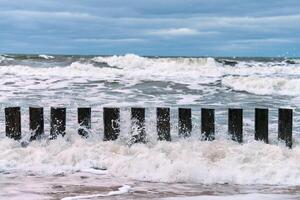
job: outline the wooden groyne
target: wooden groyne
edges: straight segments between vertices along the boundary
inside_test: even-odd
[[[104,141],[116,140],[120,133],[120,108],[103,108]],[[280,108],[278,111],[278,139],[285,141],[287,147],[292,148],[293,118],[293,110]],[[6,136],[17,140],[21,140],[21,111],[20,107],[7,107],[5,110],[5,128]],[[145,108],[131,108],[131,117],[132,137],[133,143],[146,142],[145,119]],[[243,143],[243,109],[228,108],[228,132],[233,140],[240,143]],[[50,139],[54,139],[59,135],[65,136],[66,130],[66,108],[58,107],[51,107],[50,112]],[[255,140],[260,140],[268,143],[269,122],[268,109],[255,108],[255,121],[254,136]],[[35,140],[44,135],[44,110],[40,107],[29,107],[29,127],[32,134],[30,140]],[[164,107],[156,108],[156,115],[158,140],[162,140],[171,141],[170,127],[170,108]],[[203,140],[215,140],[215,109],[201,108],[201,135]],[[178,108],[178,133],[180,137],[186,138],[191,136],[192,130],[192,110],[189,108]],[[78,134],[84,137],[88,137],[89,129],[91,129],[91,108],[78,108],[77,112],[79,125]]]

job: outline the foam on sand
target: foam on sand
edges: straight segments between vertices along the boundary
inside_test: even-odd
[[[290,200],[295,200],[299,198],[299,196],[288,195],[276,194],[257,194],[253,193],[255,194],[248,194],[234,195],[216,196],[209,196],[205,195],[201,196],[185,197],[177,197],[163,198],[163,200],[283,200],[281,199]]]
[[[118,190],[117,191],[113,191],[109,192],[106,194],[102,194],[86,195],[70,197],[66,197],[61,199],[62,200],[70,200],[87,199],[92,199],[98,197],[106,197],[111,196],[120,195],[128,193],[131,188],[131,186],[127,185],[123,185],[122,187],[118,188]]]

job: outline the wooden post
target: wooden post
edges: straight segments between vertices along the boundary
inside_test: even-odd
[[[88,137],[88,130],[91,129],[91,108],[79,108],[77,109],[78,117],[78,122],[79,126],[80,126],[78,130],[78,134],[84,137]]]
[[[162,140],[171,141],[170,128],[170,108],[157,108],[157,126],[158,140]]]
[[[41,107],[30,107],[29,110],[29,116],[30,120],[29,123],[29,127],[31,134],[31,139],[30,137],[31,142],[33,140],[40,139],[41,137],[44,133],[44,123],[43,108]]]
[[[20,107],[7,107],[9,108],[5,108],[5,116],[6,136],[12,138],[16,140],[20,140],[21,138],[21,118]]]
[[[261,140],[265,142],[266,143],[268,143],[268,109],[256,108],[255,111],[255,140]]]
[[[51,139],[55,139],[59,134],[63,136],[65,135],[66,127],[66,108],[63,108],[51,107],[51,118],[50,137]]]
[[[215,130],[214,113],[214,109],[210,109],[202,108],[201,111],[201,130],[202,138],[205,140],[214,140],[215,138]]]
[[[141,142],[145,143],[146,141],[145,124],[145,108],[131,108],[131,112],[132,128],[132,143],[137,143]]]
[[[291,109],[279,109],[278,112],[278,137],[280,140],[284,140],[286,142],[286,146],[290,148],[292,148],[292,138],[293,120],[293,110]]]
[[[191,109],[189,108],[179,108],[178,111],[178,118],[179,136],[186,138],[191,136],[192,128],[192,116]]]
[[[243,141],[243,110],[241,109],[233,109],[229,108],[228,113],[228,131],[232,138],[232,140],[236,141],[240,143],[244,142]]]
[[[104,132],[104,141],[112,140],[116,140],[118,137],[120,133],[120,109],[118,108],[103,108],[103,114]]]

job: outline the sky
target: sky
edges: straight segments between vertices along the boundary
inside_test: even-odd
[[[131,53],[140,55],[159,56],[263,56],[300,57],[300,0],[294,0],[17,0],[0,0],[0,53],[63,54],[104,55],[120,55]]]

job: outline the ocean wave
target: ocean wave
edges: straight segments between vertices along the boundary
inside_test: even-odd
[[[89,62],[75,61],[66,66],[59,66],[39,67],[27,65],[13,65],[13,64],[1,66],[0,70],[0,74],[11,73],[27,75],[34,74],[48,76],[46,75],[69,76],[93,76],[97,77],[102,76],[112,77],[111,76],[123,78],[126,80],[130,78],[134,80],[154,80],[178,81],[179,83],[194,84],[201,81],[204,78],[220,79],[225,76],[236,75],[242,76],[253,75],[268,76],[272,75],[279,76],[300,76],[300,66],[296,65],[285,66],[277,65],[271,66],[260,63],[251,63],[250,67],[248,62],[239,62],[234,66],[225,66],[218,62],[213,58],[151,58],[141,57],[133,54],[129,54],[124,56],[96,57],[91,59],[93,62]],[[100,66],[93,64],[94,62],[102,64]]]
[[[282,95],[295,96],[299,96],[300,86],[300,79],[298,78],[294,78],[272,77],[266,77],[252,76],[242,77],[234,76],[230,76],[222,79],[222,84],[225,86],[232,88],[233,90],[240,91],[244,91],[255,94],[262,95]]]
[[[172,63],[159,61],[159,63],[150,59],[148,59],[141,57],[129,55],[129,57],[133,57],[133,62],[116,67],[103,66],[99,67],[87,62],[74,62],[65,67],[60,66],[50,67],[34,67],[26,65],[10,65],[0,66],[0,74],[13,74],[23,76],[34,76],[47,77],[51,76],[64,77],[82,77],[99,79],[99,78],[107,80],[116,79],[124,83],[137,83],[143,81],[167,81],[190,85],[197,85],[203,83],[211,83],[216,81],[216,78],[222,76],[218,68],[212,65],[207,64],[200,68],[196,65],[174,64],[177,62]],[[102,60],[98,62],[104,62],[109,65],[114,66],[113,61],[104,61]],[[140,63],[145,59],[147,60],[145,64],[137,64]],[[115,59],[113,57],[104,59]]]
[[[41,54],[42,55],[38,55],[38,57],[45,59],[52,59],[56,58],[53,56]]]
[[[201,57],[144,57],[134,54],[126,54],[122,56],[104,56],[106,57],[101,56],[93,58],[92,60],[97,62],[108,63],[110,66],[129,67],[137,68],[142,66],[149,67],[160,64],[161,65],[169,63],[171,65],[177,65],[181,64],[181,65],[198,67],[207,65],[220,67],[221,66],[240,66],[238,67],[245,66],[253,67],[260,66],[270,67],[277,66],[290,66],[294,65],[299,64],[299,59],[295,59],[273,58],[275,59],[267,58],[223,58]]]
[[[4,61],[10,60],[9,61],[13,60],[13,59],[8,57],[5,55],[0,55],[0,64]]]
[[[216,62],[214,58],[190,58],[180,57],[174,58],[172,57],[168,58],[164,58],[144,57],[133,54],[127,54],[123,56],[96,57],[91,60],[98,62],[107,63],[108,65],[122,68],[145,69],[150,69],[152,68],[162,70],[166,70],[170,71],[174,66],[173,70],[181,69],[184,70],[199,70],[199,66],[203,66],[203,67],[207,66],[212,68],[220,66],[220,64]]]
[[[106,168],[107,173],[117,177],[122,177],[144,181],[173,182],[184,182],[210,184],[220,183],[239,184],[260,184],[283,185],[300,185],[300,169],[298,163],[300,155],[300,147],[296,146],[292,150],[282,146],[264,144],[263,142],[249,142],[241,145],[232,141],[224,140],[219,139],[211,142],[200,141],[196,140],[184,140],[169,142],[158,142],[155,144],[137,144],[130,147],[121,143],[120,141],[112,142],[102,142],[98,140],[85,140],[79,137],[74,137],[67,140],[63,138],[59,138],[48,143],[42,142],[33,142],[25,148],[21,147],[17,142],[7,139],[0,139],[0,172],[8,173],[15,171],[28,171],[34,174],[53,174],[76,171],[89,168]]]
[[[155,58],[143,57],[133,54],[126,54],[128,55],[120,56],[96,57],[91,60],[96,62],[105,63],[111,66],[117,67],[124,70],[129,69],[139,70],[143,70],[147,71],[150,75],[156,72],[163,72],[171,73],[181,71],[179,72],[184,73],[190,72],[191,76],[195,74],[203,76],[212,77],[219,77],[225,75],[249,75],[253,74],[268,75],[274,74],[293,75],[300,75],[300,65],[295,62],[295,64],[287,64],[285,60],[273,62],[269,61],[265,62],[251,60],[247,61],[239,60],[233,60],[214,58],[209,57],[207,58],[187,58],[183,57],[175,58]]]
[[[34,67],[26,65],[12,65],[0,66],[0,74],[12,74],[22,76],[29,76],[27,77],[34,76],[47,77],[51,76],[66,77],[87,77],[85,76],[92,77],[97,77],[97,78],[101,77],[105,77],[110,78],[109,74],[114,75],[114,69],[106,68],[105,69],[96,67],[91,64],[86,63],[74,62],[69,65],[65,67],[60,66],[52,67]]]
[[[5,61],[5,57],[0,55],[0,64],[4,59]]]
[[[296,86],[300,79],[300,64],[288,64],[283,60],[271,62],[235,60],[235,65],[224,64],[214,58],[157,58],[143,57],[132,54],[128,54],[123,56],[105,56],[81,59],[75,58],[78,60],[61,66],[55,62],[55,57],[52,64],[48,66],[40,65],[36,63],[32,66],[28,63],[4,65],[0,66],[0,75],[15,75],[30,80],[30,77],[50,78],[55,77],[63,79],[70,79],[70,82],[79,81],[86,82],[92,80],[96,80],[117,81],[122,84],[130,86],[149,81],[170,82],[168,83],[182,84],[192,90],[202,90],[205,85],[212,84],[217,85],[220,83],[225,86],[237,91],[244,91],[255,94],[264,95],[282,95],[299,96],[299,88]]]

